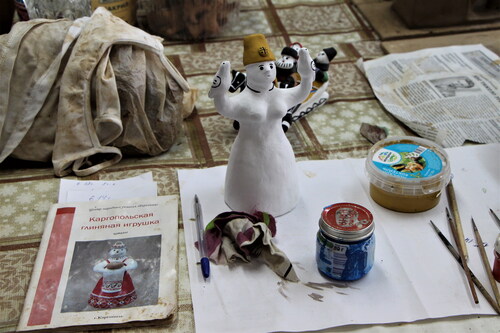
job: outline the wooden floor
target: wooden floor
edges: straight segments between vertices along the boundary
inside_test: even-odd
[[[412,29],[408,28],[396,12],[391,9],[392,1],[382,0],[352,0],[353,3],[372,28],[382,42],[382,46],[387,53],[392,53],[407,52],[430,47],[436,47],[453,45],[482,44],[498,54],[500,54],[500,20],[492,21],[485,23],[468,24],[434,28],[420,28]]]

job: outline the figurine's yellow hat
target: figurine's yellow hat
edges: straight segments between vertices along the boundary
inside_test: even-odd
[[[244,37],[244,45],[243,62],[244,66],[255,63],[269,61],[275,61],[276,59],[267,42],[264,35],[260,34],[252,34]]]

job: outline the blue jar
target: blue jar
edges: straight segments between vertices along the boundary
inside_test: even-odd
[[[373,266],[374,261],[375,241],[373,217],[370,211],[364,207],[353,203],[337,203],[324,208],[319,223],[319,230],[317,234],[316,259],[318,270],[324,275],[335,280],[346,281],[351,281],[359,279],[367,274]]]

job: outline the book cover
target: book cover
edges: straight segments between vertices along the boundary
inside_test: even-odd
[[[118,326],[122,324],[133,325],[147,325],[173,320],[177,309],[178,200],[175,195],[137,199],[100,201],[57,204],[52,206],[49,212],[17,331],[76,327],[88,329]]]

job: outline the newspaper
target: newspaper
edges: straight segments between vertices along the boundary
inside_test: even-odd
[[[363,62],[362,66],[376,96],[389,112],[421,136],[439,143],[445,147],[453,147],[460,146],[467,140],[479,143],[491,143],[500,142],[500,61],[498,55],[479,44],[425,49],[408,53],[392,54],[373,60]]]

